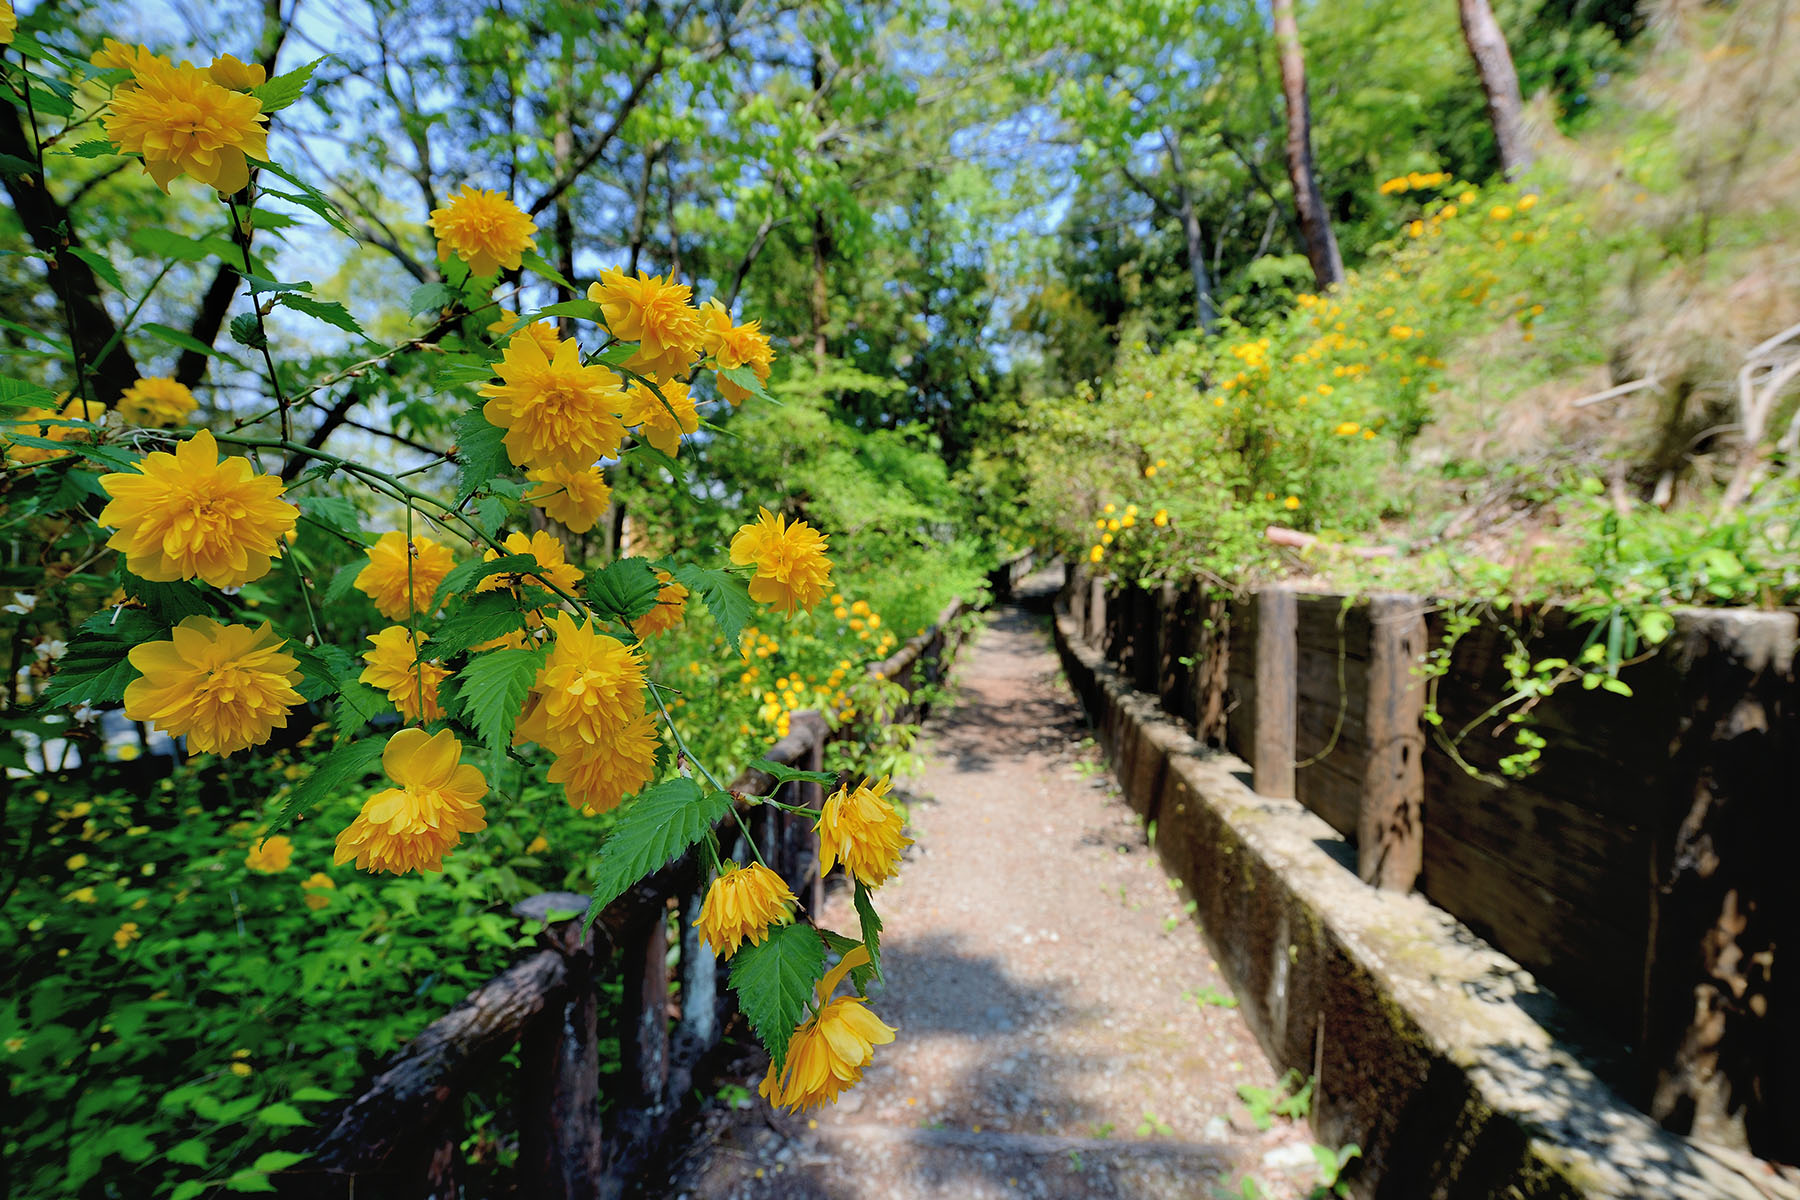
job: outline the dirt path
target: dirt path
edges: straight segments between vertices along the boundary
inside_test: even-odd
[[[713,1103],[668,1192],[701,1200],[758,1197],[909,1200],[916,1197],[1213,1197],[1255,1175],[1265,1196],[1304,1195],[1312,1164],[1306,1128],[1281,1121],[1259,1133],[1238,1098],[1238,1084],[1271,1088],[1275,1082],[1193,923],[1098,760],[1077,705],[1061,678],[1044,617],[1005,605],[959,657],[957,698],[927,723],[927,769],[905,788],[914,845],[902,874],[882,891],[887,985],[871,991],[871,1008],[901,1032],[893,1045],[879,1048],[861,1086],[811,1120],[771,1113],[759,1100]],[[825,925],[854,932],[857,920],[842,893],[827,906]]]

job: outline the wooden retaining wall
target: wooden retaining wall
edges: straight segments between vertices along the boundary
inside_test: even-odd
[[[1228,749],[1249,763],[1257,793],[1297,799],[1343,838],[1341,861],[1368,883],[1391,890],[1415,889],[1532,973],[1577,1015],[1604,1077],[1671,1130],[1785,1162],[1800,1159],[1800,1001],[1773,965],[1778,942],[1800,935],[1800,889],[1792,881],[1786,830],[1800,799],[1800,712],[1794,612],[1679,610],[1668,642],[1621,673],[1635,694],[1629,698],[1568,683],[1532,711],[1532,728],[1547,740],[1537,770],[1523,779],[1503,778],[1499,759],[1517,750],[1499,704],[1510,692],[1502,662],[1511,641],[1497,622],[1485,621],[1457,642],[1435,696],[1438,730],[1425,723],[1424,656],[1443,641],[1446,616],[1437,602],[1400,595],[1351,598],[1269,587],[1238,599],[1192,587],[1122,588],[1073,567],[1063,597],[1074,630],[1205,743]],[[1529,633],[1532,657],[1576,657],[1588,632],[1554,611],[1508,623]]]

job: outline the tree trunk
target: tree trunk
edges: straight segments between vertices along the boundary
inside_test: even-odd
[[[1286,154],[1296,209],[1316,283],[1321,290],[1344,281],[1342,261],[1328,215],[1318,189],[1313,161],[1310,132],[1310,112],[1303,54],[1294,8],[1294,0],[1271,0],[1287,116]]]
[[[1185,163],[1180,151],[1178,138],[1165,131],[1164,138],[1169,155],[1177,196],[1177,211],[1182,227],[1188,260],[1193,281],[1197,327],[1203,333],[1209,335],[1216,331],[1217,313],[1209,271],[1206,264],[1205,241],[1185,175]]]
[[[1506,39],[1487,0],[1459,0],[1461,22],[1467,44],[1481,80],[1489,115],[1497,141],[1502,170],[1507,179],[1512,180],[1532,164],[1533,154],[1524,133],[1521,94],[1516,72]]]

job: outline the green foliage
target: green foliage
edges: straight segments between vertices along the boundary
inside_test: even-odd
[[[658,869],[701,840],[727,812],[733,798],[723,791],[704,792],[691,778],[679,777],[651,786],[624,807],[612,836],[603,844],[598,857],[590,918],[646,875]]]
[[[814,990],[824,973],[825,945],[818,933],[805,925],[784,925],[771,928],[762,943],[741,945],[731,959],[730,984],[748,1021],[769,1051],[777,1075],[784,1069],[787,1047],[793,1033],[806,1017],[809,1005],[814,999]]]
[[[457,675],[460,710],[498,761],[512,739],[514,728],[526,697],[548,654],[548,646],[531,649],[500,649],[478,655]]]

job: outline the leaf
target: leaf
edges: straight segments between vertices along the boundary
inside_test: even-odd
[[[210,1151],[206,1144],[198,1139],[188,1139],[173,1146],[166,1152],[166,1156],[170,1161],[195,1166],[205,1166],[209,1160]]]
[[[224,1186],[230,1190],[240,1192],[273,1192],[277,1190],[264,1175],[249,1169],[243,1169],[224,1180]]]
[[[41,407],[54,402],[56,394],[52,389],[22,380],[11,378],[0,378],[0,407],[8,408]]]
[[[504,431],[488,422],[480,409],[476,408],[464,413],[455,423],[456,441],[455,454],[459,464],[456,503],[459,507],[464,501],[510,466],[510,459],[504,444]]]
[[[307,84],[317,67],[325,58],[321,57],[294,70],[274,77],[248,93],[261,101],[264,113],[272,112],[291,105],[301,98]]]
[[[338,679],[338,694],[333,719],[334,730],[339,738],[349,737],[357,733],[373,719],[387,711],[389,706],[385,694],[374,690],[356,679],[340,675]]]
[[[313,317],[346,332],[359,335],[364,334],[364,330],[351,313],[339,301],[321,300],[293,294],[284,294],[277,297],[277,302],[283,306]]]
[[[777,1076],[782,1072],[790,1039],[807,1014],[807,1004],[824,972],[825,944],[816,931],[805,925],[786,925],[772,928],[762,944],[745,944],[732,956],[729,986],[738,995],[740,1007],[769,1053]]]
[[[125,286],[115,266],[105,257],[83,247],[70,246],[66,252],[88,265],[96,275],[122,294],[126,291]]]
[[[120,151],[115,144],[105,139],[93,139],[68,148],[67,153],[72,156],[87,159],[120,155]]]
[[[368,774],[378,770],[385,740],[378,738],[340,738],[329,753],[317,761],[312,773],[296,785],[269,828],[267,836],[272,836],[288,827],[299,812],[312,808],[339,793],[349,791]]]
[[[548,646],[526,650],[498,650],[478,655],[458,674],[459,688],[457,697],[462,714],[490,750],[503,752],[510,743],[525,700],[548,653]]]
[[[433,373],[433,382],[440,387],[455,387],[475,383],[486,383],[495,377],[493,365],[485,360],[473,361],[465,360],[459,361],[446,358],[437,364]]]
[[[241,279],[248,285],[252,295],[273,294],[280,298],[293,293],[310,293],[313,289],[313,284],[309,281],[289,283],[246,272],[239,272]]]
[[[599,304],[593,301],[580,299],[555,303],[535,311],[531,316],[532,321],[553,317],[565,317],[593,321],[602,320],[602,313]]]
[[[285,1170],[305,1160],[308,1155],[285,1151],[269,1151],[259,1156],[252,1165],[251,1170],[266,1173],[273,1173]]]
[[[756,606],[749,596],[747,584],[742,578],[722,570],[709,569],[693,565],[683,565],[672,572],[675,580],[700,597],[734,653],[738,652],[742,631],[754,615]]]
[[[596,868],[596,880],[589,915],[590,919],[639,880],[663,866],[702,838],[725,815],[732,801],[728,792],[718,791],[703,794],[693,779],[678,777],[647,788],[623,810],[611,836],[602,844]]]
[[[532,272],[540,277],[561,287],[565,291],[574,292],[579,290],[550,264],[541,254],[534,251],[527,251],[521,254],[521,264],[523,268]]]
[[[858,940],[841,935],[829,930],[821,929],[816,931],[824,938],[829,952],[842,957],[863,944]],[[866,996],[868,984],[877,978],[876,968],[868,961],[859,966],[851,969],[848,976],[859,995]]]
[[[314,1086],[306,1086],[296,1089],[292,1094],[291,1099],[300,1102],[331,1102],[341,1098],[341,1094]]]
[[[752,368],[745,366],[731,368],[718,368],[716,373],[720,376],[748,392],[756,398],[767,400],[773,399],[760,379]]]
[[[750,769],[760,771],[773,776],[777,784],[798,781],[814,782],[832,786],[838,783],[837,775],[828,773],[803,770],[765,760],[752,763]]]
[[[348,224],[329,199],[313,185],[294,175],[273,161],[262,163],[263,168],[300,189],[298,194],[287,193],[263,186],[262,192],[297,204],[320,216],[342,233],[353,238],[355,234]]]
[[[146,323],[138,327],[137,331],[184,350],[210,357],[217,353],[213,348],[187,333],[158,323]]]
[[[191,1180],[179,1184],[170,1195],[170,1200],[193,1200],[215,1185],[209,1181],[199,1180]]]
[[[349,540],[365,545],[376,540],[361,528],[362,514],[348,497],[339,495],[301,497],[295,503],[309,517]],[[354,564],[359,572],[366,563]]]
[[[42,694],[42,703],[49,706],[110,705],[122,701],[125,687],[139,674],[126,658],[132,649],[147,642],[166,639],[168,626],[139,611],[130,609],[107,609],[86,619],[57,666],[57,670]]]
[[[58,450],[100,463],[116,471],[129,471],[138,465],[139,460],[129,453],[114,447],[74,441],[57,441],[35,435],[11,434],[9,440],[17,444]],[[54,424],[77,427],[78,422],[60,421]]]
[[[9,154],[0,154],[0,175],[16,178],[34,178],[38,172],[37,164],[21,157]]]
[[[408,298],[407,307],[409,314],[417,316],[436,316],[440,311],[453,305],[460,295],[458,291],[441,282],[429,282],[414,288]]]
[[[290,640],[282,650],[296,658],[305,679],[295,689],[309,704],[339,691],[341,679],[357,674],[356,665],[348,652],[337,646],[328,644],[313,648]]]
[[[149,256],[191,263],[203,262],[213,254],[213,247],[207,241],[180,234],[167,229],[151,227],[143,227],[133,230],[128,239],[132,247]]]
[[[855,882],[854,905],[859,917],[863,943],[867,947],[871,963],[876,975],[880,977],[880,937],[882,929],[882,922],[873,905],[871,892],[861,881]]]
[[[365,561],[354,561],[338,568],[325,593],[324,604],[329,608],[346,602],[355,591],[355,581],[360,574],[369,564]]]
[[[257,313],[250,312],[237,314],[231,320],[228,326],[228,331],[232,339],[242,345],[259,350],[267,345]]]
[[[442,661],[523,628],[526,618],[511,595],[495,593],[475,597],[447,617],[430,636],[425,648],[431,658]]]
[[[477,584],[488,577],[499,574],[527,574],[540,571],[544,568],[532,554],[508,554],[491,559],[470,559],[459,564],[446,574],[434,595],[433,608],[442,603],[451,596],[472,591]]]
[[[590,605],[625,622],[634,621],[646,614],[657,602],[661,585],[649,560],[633,557],[618,560],[588,577],[587,595]]]
[[[121,567],[118,572],[121,587],[127,596],[138,600],[153,617],[168,626],[172,626],[189,616],[213,614],[207,593],[191,582],[153,582],[140,579]]]

